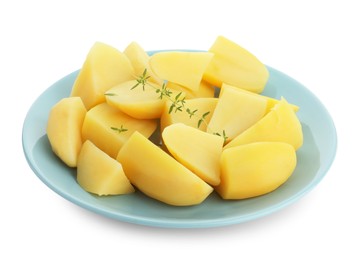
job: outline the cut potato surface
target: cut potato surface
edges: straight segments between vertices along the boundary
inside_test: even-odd
[[[72,87],[71,96],[80,96],[87,110],[88,110],[96,105],[105,101],[104,93],[110,88],[122,82],[130,80],[134,78],[134,70],[127,56],[113,47],[103,43],[96,42],[90,50],[82,67]]]
[[[223,83],[220,90],[219,97],[224,93],[226,89],[230,89],[236,91],[240,91],[243,93],[249,94],[260,97],[266,99],[267,103],[266,111],[265,114],[266,114],[271,111],[272,108],[280,102],[280,101],[281,100],[262,95],[252,92],[227,84]],[[299,109],[300,108],[296,105],[292,104],[289,104],[296,113]]]
[[[136,42],[131,42],[125,49],[123,53],[128,57],[134,69],[134,72],[137,77],[142,76],[145,70],[146,70],[146,74],[150,77],[148,80],[157,84],[161,85],[163,84],[163,80],[156,76],[152,71],[149,65],[149,56],[140,45]]]
[[[209,194],[213,191],[213,188],[207,184],[193,173],[138,132],[135,132],[124,145],[119,152],[117,159],[122,165],[125,172],[131,183],[148,196],[171,205],[182,206],[187,206],[199,204],[206,199]]]
[[[112,106],[116,107],[128,115],[138,119],[149,119],[160,118],[166,101],[166,98],[160,99],[159,94],[155,91],[162,87],[154,83],[151,83],[144,88],[140,85],[134,88],[133,87],[139,83],[135,80],[131,80],[118,85],[110,89],[106,93],[106,102]]]
[[[140,120],[129,116],[118,109],[111,106],[106,103],[102,103],[88,111],[85,117],[82,129],[82,140],[89,140],[106,153],[113,158],[116,158],[119,150],[122,146],[135,131],[141,132],[144,136],[149,137],[155,131],[157,124],[155,120]],[[117,130],[122,128],[127,130],[120,132]]]
[[[62,161],[70,167],[77,167],[77,159],[82,145],[81,130],[84,118],[87,112],[83,103],[79,97],[67,97],[69,98],[64,98],[52,107],[48,118],[47,129],[47,135],[53,151]]]
[[[128,179],[125,175],[121,164],[98,148],[91,142],[87,140],[83,145],[78,159],[77,174],[77,180],[81,187],[87,191],[101,196],[104,195],[118,195],[131,193],[135,191]]]
[[[239,135],[224,147],[224,149],[254,142],[263,141],[268,141],[285,142],[290,144],[297,150],[302,146],[303,142],[303,136],[302,127],[300,122],[296,114],[291,106],[287,102],[285,99],[282,99],[271,111],[255,124]]]
[[[261,93],[265,86],[269,76],[269,72],[263,63],[259,60],[251,53],[237,44],[222,36],[219,36],[209,50],[214,56],[207,68],[204,74],[203,79],[215,86],[219,87],[224,83],[225,83],[257,93]]]
[[[276,189],[280,186],[290,177],[294,170],[296,165],[296,156],[295,149],[290,145],[286,143],[274,142],[257,142],[228,149],[223,152],[221,158],[221,183],[215,188],[222,198],[227,199],[243,199],[262,195],[270,192]]]
[[[176,159],[185,166],[202,179],[211,185],[218,185],[220,182],[220,158],[224,141],[222,137],[204,132],[196,128],[185,125],[181,123],[177,123],[169,126],[164,129],[162,136],[165,146],[173,156]]]
[[[254,124],[266,114],[267,100],[259,95],[253,95],[227,88],[221,95],[218,100],[218,102],[207,128],[207,132],[212,133],[217,133],[223,135],[224,130],[228,141],[230,141],[238,135]]]
[[[170,52],[162,52],[156,53],[150,57],[149,63],[152,70],[157,76],[165,80],[173,82],[186,87],[196,92],[202,79],[202,76],[213,56],[213,53],[203,52],[190,52],[172,51]]]

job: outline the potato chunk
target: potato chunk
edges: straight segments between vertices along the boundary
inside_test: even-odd
[[[214,54],[206,52],[189,52],[171,51],[169,52],[159,52],[150,57],[149,63],[151,68],[156,75],[165,80],[173,82],[179,84],[188,88],[194,91],[198,90],[203,74],[212,58]]]
[[[303,136],[302,127],[300,122],[298,118],[291,105],[289,105],[285,99],[282,99],[274,108],[260,120],[245,131],[239,135],[224,147],[224,149],[254,142],[264,141],[268,141],[285,142],[290,144],[297,150],[302,146],[303,142]]]
[[[263,63],[259,60],[251,53],[237,44],[224,37],[219,36],[209,50],[214,56],[207,68],[204,74],[203,79],[215,86],[221,87],[222,83],[225,83],[257,93],[261,93],[265,86],[269,76],[269,72]]]
[[[113,47],[97,41],[90,50],[82,67],[75,81],[72,89],[71,96],[77,96],[81,97],[84,104],[88,110],[96,105],[105,101],[104,93],[110,88],[122,82],[130,80],[134,78],[134,70],[127,56]]]
[[[125,49],[123,52],[129,59],[134,69],[135,74],[137,77],[142,76],[145,70],[146,70],[146,75],[150,77],[148,80],[157,84],[162,85],[163,81],[163,80],[156,76],[152,71],[149,65],[149,56],[140,45],[136,42],[131,42]]]
[[[152,120],[141,120],[133,118],[122,112],[119,109],[112,107],[105,102],[94,107],[90,110],[86,114],[82,129],[82,136],[83,140],[90,140],[99,148],[115,159],[119,150],[122,146],[135,131],[138,131],[148,138],[155,130],[157,126],[156,121]],[[127,130],[119,133],[116,129],[121,129],[122,127]]]
[[[227,141],[231,140],[261,119],[266,114],[267,100],[259,95],[254,95],[243,92],[237,91],[235,89],[227,88],[220,96],[216,107],[207,128],[207,132],[212,133],[218,133],[223,135],[224,130],[227,137]]]
[[[207,184],[193,173],[138,132],[135,132],[123,146],[118,154],[117,160],[121,163],[126,174],[131,183],[148,196],[171,205],[182,206],[187,206],[201,203],[214,189]]]
[[[134,192],[134,189],[126,176],[120,163],[106,154],[98,148],[91,142],[88,139],[83,145],[78,158],[77,175],[77,181],[84,190],[99,195],[117,195],[130,193]]]
[[[271,111],[271,109],[281,101],[278,99],[277,99],[262,95],[252,92],[224,83],[223,83],[220,90],[219,97],[224,93],[226,89],[230,89],[239,92],[256,96],[260,95],[259,96],[262,98],[266,99],[267,103],[266,111],[265,114],[266,114]],[[294,104],[290,104],[290,105],[295,113],[296,112],[300,109],[299,108],[298,106]]]
[[[140,85],[134,88],[133,87],[139,83],[135,80],[131,80],[120,84],[110,89],[106,93],[106,99],[107,103],[119,109],[130,116],[139,119],[151,119],[160,118],[167,99],[167,97],[160,98],[160,93],[156,92],[162,88],[158,84],[152,83],[147,83],[144,88]],[[173,91],[172,95],[174,96],[179,93]],[[185,93],[181,94],[181,98],[185,98]]]
[[[47,135],[53,151],[62,161],[70,167],[77,167],[77,159],[82,145],[81,132],[83,121],[87,112],[83,103],[79,97],[62,98],[58,103],[53,106],[48,117],[47,130]]]
[[[227,199],[243,199],[262,195],[270,192],[276,189],[286,181],[290,177],[294,170],[296,165],[296,156],[295,149],[290,145],[286,143],[274,142],[257,142],[228,149],[223,152],[221,158],[221,183],[215,188],[222,198]]]
[[[181,123],[177,123],[169,126],[164,129],[162,136],[165,146],[173,156],[176,159],[202,179],[213,186],[220,184],[220,158],[224,141],[222,137],[204,132],[196,128],[185,125]]]

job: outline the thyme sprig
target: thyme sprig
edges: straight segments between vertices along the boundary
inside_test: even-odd
[[[223,130],[221,135],[219,132],[214,132],[213,134],[221,137],[224,138],[224,144],[228,138],[228,136],[226,134],[225,130]]]
[[[143,74],[136,79],[137,83],[130,89],[133,89],[140,85],[142,85],[143,91],[145,90],[145,87],[147,83],[147,81],[150,77],[151,76],[147,75],[147,70],[145,67]]]
[[[205,112],[198,121],[198,126],[197,124],[198,128],[200,127],[202,123],[205,123],[207,125],[206,119],[205,119],[210,113],[210,111],[206,112]]]
[[[163,83],[160,89],[158,88],[156,89],[156,93],[157,93],[161,94],[159,95],[159,99],[163,99],[165,97],[169,97],[174,93],[169,89],[167,89],[167,87],[165,83]]]
[[[125,126],[121,125],[118,129],[118,127],[111,127],[111,129],[119,133],[120,133],[128,131],[129,130],[123,127]]]

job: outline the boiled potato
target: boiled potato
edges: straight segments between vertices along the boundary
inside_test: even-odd
[[[254,124],[266,114],[267,100],[259,95],[253,95],[243,92],[237,91],[228,87],[221,95],[218,100],[218,102],[207,128],[207,132],[212,133],[218,133],[222,135],[224,131],[228,141],[230,141],[238,135]]]
[[[214,189],[189,170],[138,132],[134,132],[118,153],[117,159],[122,165],[125,173],[131,183],[148,196],[171,205],[182,206],[196,205],[204,201]]]
[[[257,93],[261,93],[265,86],[269,76],[269,72],[263,63],[259,60],[251,53],[232,41],[222,36],[219,36],[209,50],[209,52],[215,55],[209,64],[204,74],[203,79],[215,86],[220,87],[224,83],[225,83]]]
[[[200,83],[202,79],[202,76],[213,56],[213,54],[208,52],[189,52],[171,51],[169,52],[162,52],[156,53],[150,57],[149,63],[150,67],[155,74],[159,77],[165,80],[173,82],[183,86],[193,91],[198,91]]]
[[[94,107],[86,113],[82,129],[82,140],[89,140],[106,153],[113,158],[116,158],[119,150],[122,146],[135,131],[138,131],[148,138],[155,131],[157,124],[155,120],[141,120],[133,118],[122,112],[118,109],[111,106],[106,103],[102,103]],[[127,129],[124,131],[119,132],[121,128]]]
[[[80,71],[72,87],[71,96],[79,96],[88,110],[96,105],[105,101],[104,93],[110,88],[122,82],[130,80],[134,78],[134,70],[127,56],[113,47],[103,43],[97,42],[92,46]]]
[[[146,71],[146,75],[149,76],[148,80],[157,84],[161,85],[163,84],[163,80],[156,76],[151,69],[149,65],[149,56],[140,45],[136,42],[131,42],[125,49],[123,52],[129,59],[134,69],[135,74],[138,78],[139,77],[143,75],[144,71]]]
[[[82,101],[79,97],[69,97],[61,99],[57,104],[55,104],[52,108],[49,115],[47,125],[47,135],[53,151],[62,161],[70,167],[76,167],[79,153],[82,145],[81,132],[82,125],[87,111]]]
[[[224,147],[224,149],[254,142],[263,141],[268,141],[285,142],[290,144],[297,150],[302,146],[303,142],[303,136],[302,127],[300,122],[297,116],[292,107],[288,103],[285,99],[282,99],[272,110],[256,123],[235,138],[229,143]]]
[[[126,176],[120,163],[108,155],[97,147],[91,142],[88,140],[84,142],[78,158],[77,175],[77,181],[84,190],[101,196],[104,195],[118,195],[131,193],[135,191],[133,187]]]
[[[274,142],[256,142],[227,149],[223,151],[221,158],[221,182],[215,189],[223,199],[244,199],[262,195],[270,192],[276,189],[280,186],[290,177],[294,170],[296,165],[296,155],[295,150],[292,145],[286,143]]]
[[[162,87],[154,83],[150,83],[150,85],[146,85],[144,89],[140,86],[133,88],[138,82],[135,80],[131,80],[118,85],[110,89],[106,93],[106,102],[112,106],[116,107],[128,115],[138,119],[149,119],[160,118],[167,98],[160,99],[159,94],[155,91]]]
[[[181,163],[202,179],[211,185],[218,185],[220,182],[220,158],[224,141],[222,137],[204,132],[196,128],[180,123],[176,123],[169,126],[164,129],[162,136],[165,146],[177,161]]]
[[[230,89],[238,92],[240,91],[244,93],[256,96],[258,96],[267,100],[266,112],[264,113],[266,114],[271,111],[272,108],[280,102],[280,100],[266,96],[262,95],[252,92],[239,88],[230,85],[225,83],[223,83],[220,90],[219,95],[219,97],[224,93],[226,89]],[[296,105],[292,104],[289,104],[296,113],[299,109],[300,108]]]

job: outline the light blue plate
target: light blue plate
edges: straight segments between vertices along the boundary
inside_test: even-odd
[[[67,167],[52,153],[45,131],[50,108],[63,97],[69,96],[72,85],[79,71],[72,73],[55,83],[40,96],[31,107],[26,117],[23,127],[23,149],[28,162],[35,174],[49,187],[63,197],[80,206],[108,217],[122,221],[151,226],[182,228],[196,228],[222,226],[240,223],[259,218],[281,209],[295,202],[318,184],[328,171],[335,157],[337,141],[334,124],[326,109],[312,93],[298,82],[284,74],[272,68],[268,67],[270,74],[269,81],[263,94],[276,98],[284,97],[290,102],[300,106],[298,114],[303,126],[304,138],[304,144],[298,151],[298,163],[295,172],[287,182],[275,191],[263,196],[239,201],[224,201],[214,193],[207,198],[201,205],[189,207],[175,207],[167,205],[149,198],[139,192],[129,195],[102,197],[93,195],[83,190],[76,181],[76,171]]]

